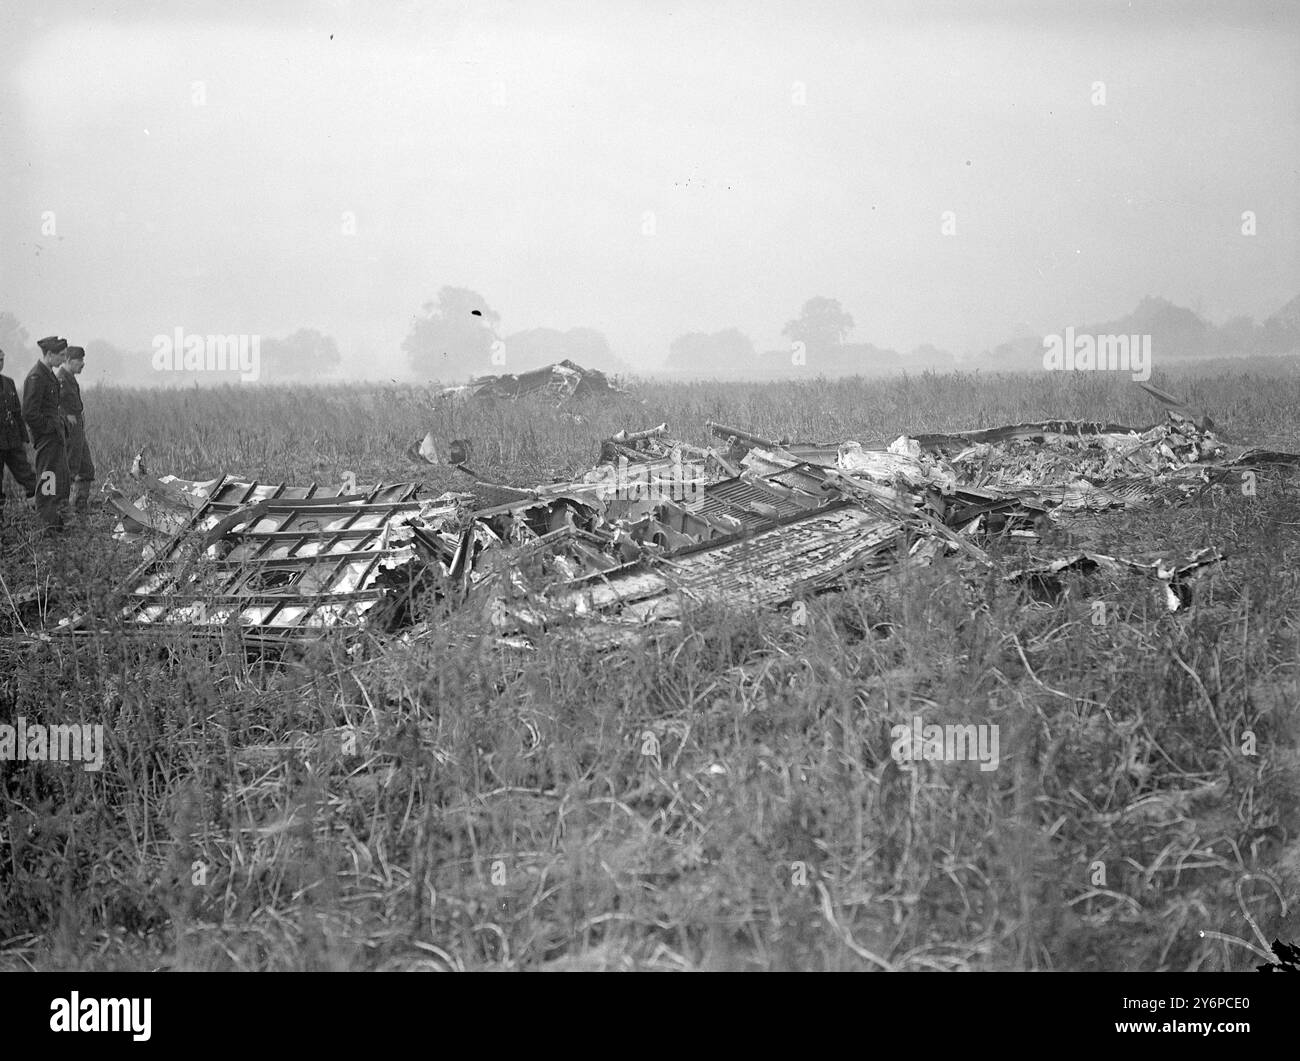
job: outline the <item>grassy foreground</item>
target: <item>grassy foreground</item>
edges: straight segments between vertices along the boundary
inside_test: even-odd
[[[1184,614],[1170,615],[1145,579],[1079,578],[1050,606],[952,560],[813,599],[801,623],[790,613],[698,613],[643,647],[584,651],[549,641],[533,652],[496,648],[477,615],[415,641],[327,638],[277,667],[167,638],[21,645],[16,637],[41,617],[9,597],[34,586],[49,620],[96,605],[140,557],[100,529],[82,529],[54,550],[30,540],[31,514],[8,506],[0,571],[0,721],[102,723],[110,749],[100,773],[72,764],[0,762],[0,968],[87,969],[1243,969],[1261,963],[1259,936],[1300,939],[1300,754],[1296,711],[1300,608],[1300,483],[1261,477],[1254,497],[1213,489],[1187,507],[1096,518],[1076,530],[1090,547],[1124,553],[1220,546],[1231,556]],[[426,480],[434,490],[459,486],[455,473],[412,465],[402,453],[423,432],[474,441],[473,467],[500,481],[528,484],[585,470],[610,432],[668,422],[674,434],[701,443],[706,418],[804,440],[888,440],[902,433],[978,427],[1057,416],[1152,424],[1161,411],[1123,378],[1038,374],[742,385],[646,384],[612,406],[435,408],[424,388],[235,388],[162,392],[86,389],[90,439],[100,474],[128,490],[125,470],[143,445],[151,471],[205,479],[226,471],[277,482]],[[1157,378],[1208,410],[1227,439],[1300,450],[1300,379]],[[1000,765],[930,761],[905,771],[890,757],[891,725],[922,721],[999,726]]]

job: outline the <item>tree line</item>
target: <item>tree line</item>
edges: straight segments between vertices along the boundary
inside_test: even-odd
[[[475,376],[524,372],[565,359],[615,375],[631,375],[636,369],[622,360],[601,331],[581,326],[563,330],[539,327],[503,334],[500,316],[479,292],[446,285],[411,320],[401,348],[409,375],[420,380],[458,381]],[[837,299],[819,296],[808,299],[781,331],[789,346],[759,352],[750,337],[735,327],[714,332],[690,331],[671,341],[663,369],[667,374],[698,377],[767,378],[795,375],[836,376],[955,368],[959,362],[953,354],[925,343],[906,353],[850,340],[856,322]],[[1217,327],[1163,299],[1145,298],[1128,317],[1093,327],[1102,332],[1151,332],[1175,356],[1300,353],[1300,296],[1262,324],[1241,316]],[[342,378],[345,366],[336,340],[317,330],[304,327],[288,335],[261,339],[262,382]],[[107,380],[128,386],[160,383],[150,351],[128,351],[99,338],[87,341],[87,380]],[[986,351],[974,361],[993,369],[1031,368],[1041,357],[1041,337],[1026,336]],[[35,342],[12,313],[0,312],[0,345],[10,356],[10,371],[25,372],[22,353],[35,354]],[[177,375],[171,379],[189,384],[190,378]]]

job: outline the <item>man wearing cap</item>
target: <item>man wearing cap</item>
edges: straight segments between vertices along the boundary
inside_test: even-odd
[[[60,385],[56,372],[66,359],[67,340],[51,336],[37,341],[43,355],[29,372],[25,380],[22,404],[22,413],[35,448],[35,471],[37,479],[36,509],[43,531],[48,534],[62,530],[61,510],[67,499],[70,487],[66,456],[68,424],[60,410]]]
[[[36,489],[36,477],[29,463],[25,448],[28,442],[28,432],[22,417],[21,407],[15,384],[11,378],[0,374],[0,507],[4,502],[4,468],[8,467],[13,477],[20,485],[28,498],[34,497]],[[0,348],[0,370],[5,366],[5,352]]]
[[[88,513],[91,485],[95,478],[95,471],[86,439],[84,419],[84,407],[77,377],[84,368],[85,350],[78,346],[69,346],[66,351],[67,362],[57,370],[60,387],[60,409],[68,425],[68,434],[66,459],[71,479],[70,491],[72,504],[77,515],[82,517]]]

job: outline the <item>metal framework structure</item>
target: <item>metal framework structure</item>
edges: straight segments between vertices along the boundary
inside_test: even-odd
[[[316,485],[301,487],[226,479],[216,488],[179,535],[129,575],[117,600],[116,615],[125,622],[220,627],[235,624],[263,634],[359,623],[394,590],[381,577],[403,549],[410,549],[416,530],[400,536],[394,533],[400,522],[420,512],[419,483],[378,486],[364,494],[344,496],[319,493]],[[422,544],[435,553],[441,544],[425,539]]]

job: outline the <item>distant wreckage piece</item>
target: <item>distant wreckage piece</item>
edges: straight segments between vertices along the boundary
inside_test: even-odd
[[[513,400],[528,397],[563,403],[571,399],[611,397],[625,392],[614,386],[604,372],[585,368],[568,359],[518,375],[509,374],[477,377],[468,384],[444,389],[438,396],[443,401],[468,400]]]

